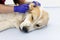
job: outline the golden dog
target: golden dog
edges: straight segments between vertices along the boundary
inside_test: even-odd
[[[49,19],[48,14],[48,13],[41,9],[42,8],[38,6],[34,7],[33,8],[34,4],[35,3],[30,3],[29,7],[30,9],[29,10],[26,14],[18,13],[12,13],[4,14],[6,13],[0,14],[0,31],[13,27],[14,27],[24,32],[28,32],[32,31],[36,29],[39,29],[47,25],[48,21],[48,17]]]

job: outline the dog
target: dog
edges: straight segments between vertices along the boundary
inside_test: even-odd
[[[26,14],[15,12],[17,13],[5,13],[7,14],[3,13],[0,13],[0,31],[2,31],[6,29],[15,27],[16,28],[22,31],[22,32],[26,32],[26,33],[34,30],[39,29],[43,27],[47,26],[49,17],[48,18],[48,13],[42,9],[40,9],[42,8],[38,6],[34,7],[34,3],[30,3],[29,6],[29,10],[30,11],[26,12]],[[19,3],[19,2],[14,0],[14,2],[16,5],[21,3]],[[24,4],[23,2],[22,4]]]

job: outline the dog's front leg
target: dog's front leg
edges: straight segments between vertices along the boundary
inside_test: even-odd
[[[0,31],[3,31],[9,28],[10,28],[14,27],[19,28],[19,21],[15,19],[8,19],[10,20],[0,21]]]
[[[19,22],[21,21],[16,18],[8,20],[10,24],[11,27],[15,27],[15,28],[19,29],[19,26],[21,22]]]
[[[0,31],[4,31],[6,29],[13,27],[13,25],[8,21],[1,21],[0,24]]]

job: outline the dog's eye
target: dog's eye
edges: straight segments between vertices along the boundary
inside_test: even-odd
[[[37,27],[40,27],[40,25],[38,24],[34,25]]]
[[[32,15],[32,19],[33,21],[33,17]]]

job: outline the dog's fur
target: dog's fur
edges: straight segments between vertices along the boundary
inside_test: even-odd
[[[34,4],[32,3],[31,2],[29,6],[30,10],[25,14],[19,13],[9,13],[7,14],[3,13],[5,14],[0,14],[0,31],[7,29],[11,27],[17,27],[15,28],[23,30],[23,27],[26,27],[28,31],[28,32],[33,30],[41,28],[47,25],[48,21],[48,13],[45,11],[40,9],[40,7],[36,6],[38,7],[33,7]],[[18,2],[16,4],[16,1],[14,1],[16,5]],[[41,14],[42,14],[42,15],[41,16]],[[40,17],[40,18],[39,19],[39,17]]]

